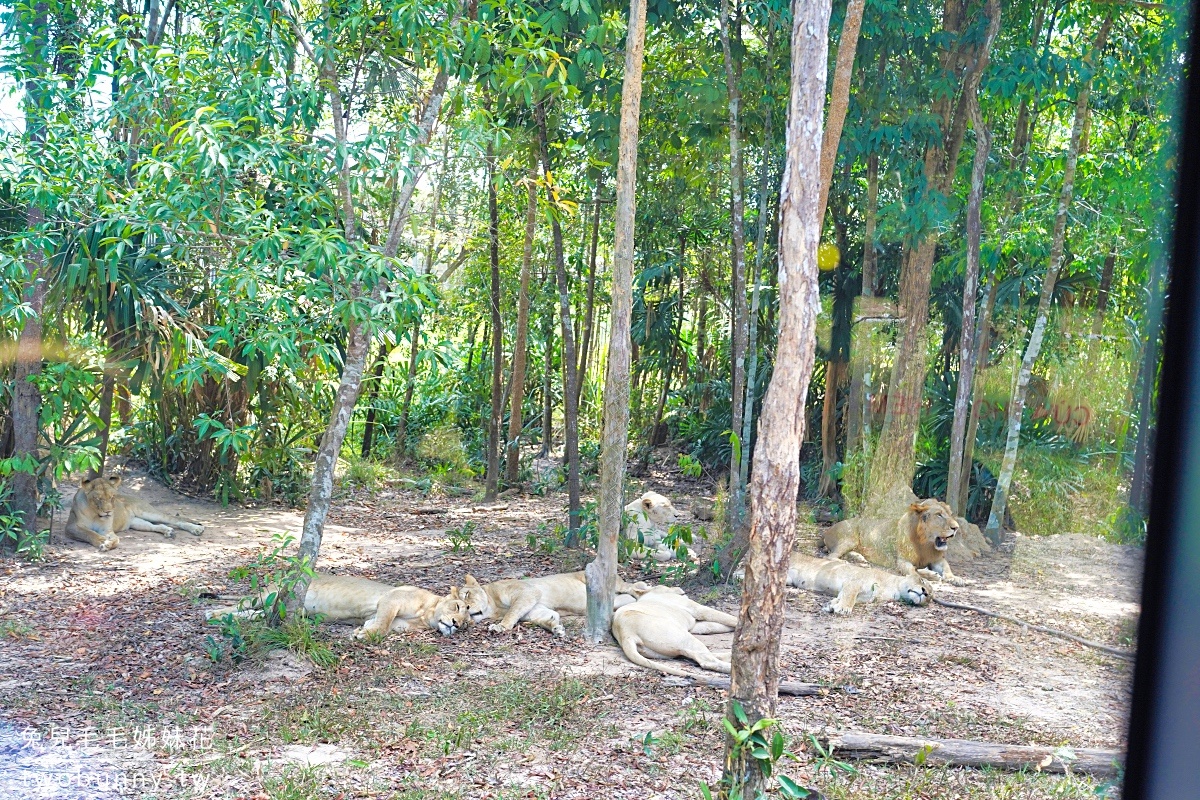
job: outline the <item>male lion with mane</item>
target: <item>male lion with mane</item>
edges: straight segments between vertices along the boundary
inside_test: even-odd
[[[965,581],[953,574],[944,556],[950,541],[958,532],[959,524],[949,506],[933,498],[913,502],[898,521],[857,518],[842,521],[826,529],[823,538],[831,559],[839,559],[854,550],[871,563],[884,568],[895,569],[903,575],[914,568],[927,577],[936,577],[956,586],[965,585]]]
[[[174,538],[176,527],[198,536],[204,532],[204,526],[198,522],[171,516],[134,497],[117,493],[123,479],[117,475],[82,481],[74,497],[64,531],[70,538],[91,544],[103,551],[114,549],[120,541],[115,533],[130,530],[156,532],[169,539]]]

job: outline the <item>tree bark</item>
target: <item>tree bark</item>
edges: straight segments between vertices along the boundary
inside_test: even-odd
[[[536,108],[541,160],[550,209],[563,343],[562,354],[564,377],[564,392],[565,460],[568,471],[569,516],[567,546],[578,546],[581,511],[578,442],[578,366],[571,315],[570,293],[565,261],[562,229],[558,216],[560,209],[555,201],[555,192],[549,159],[548,138],[544,104],[538,103]]]
[[[820,162],[819,220],[823,226],[836,158],[847,112],[853,68],[866,0],[848,0],[836,57],[828,111],[824,130]]]
[[[976,135],[976,148],[973,160],[966,218],[966,260],[960,345],[960,365],[953,414],[947,484],[947,500],[956,514],[962,515],[964,510],[960,503],[965,437],[975,376],[975,313],[979,284],[981,249],[981,209],[985,183],[987,161],[990,153],[991,135],[983,118],[977,93],[969,99],[969,112]],[[989,26],[988,34],[999,27],[999,7]]]
[[[1123,758],[1123,751],[1079,748],[1070,748],[1073,757],[1066,757],[1062,748],[998,744],[987,742],[953,739],[918,738],[850,732],[824,737],[824,744],[844,758],[861,759],[891,763],[918,764],[931,767],[948,765],[992,768],[1016,771],[1029,770],[1060,774],[1067,772],[1105,777],[1117,774]]]
[[[836,359],[826,361],[825,382],[825,394],[823,399],[821,433],[822,441],[822,469],[817,493],[824,497],[834,497],[837,491],[837,482],[833,475],[833,468],[837,460],[837,433],[836,414],[838,389],[847,366],[846,362]]]
[[[1102,273],[1097,293],[1095,312],[1093,317],[1089,339],[1089,362],[1094,360],[1102,335],[1106,311],[1111,291],[1111,286],[1117,253],[1116,248],[1115,241],[1103,264]]]
[[[726,718],[738,726],[732,705],[738,702],[751,722],[774,715],[779,679],[778,654],[784,617],[785,581],[796,528],[796,500],[799,483],[799,454],[805,426],[805,403],[814,360],[815,328],[819,308],[816,256],[820,238],[819,201],[819,159],[827,68],[829,0],[795,0],[792,5],[791,73],[787,136],[787,158],[781,190],[781,223],[779,245],[779,330],[774,371],[763,405],[750,489],[752,519],[739,620],[733,642],[730,704]],[[727,738],[724,777],[725,790],[742,789],[747,798],[768,787],[756,760],[747,751],[735,751]]]
[[[624,480],[630,409],[631,325],[633,292],[632,287],[636,209],[636,177],[646,14],[646,0],[630,0],[629,20],[625,51],[625,66],[622,90],[614,227],[613,277],[608,355],[604,391],[604,416],[600,460],[599,513],[599,539],[596,558],[586,566],[587,616],[584,638],[594,644],[608,636],[612,620],[616,578],[617,544],[622,520]]]
[[[852,453],[858,451],[864,431],[862,417],[866,401],[865,392],[865,376],[870,354],[864,352],[868,340],[867,329],[859,328],[852,344],[850,393],[846,429],[846,453]],[[879,154],[873,151],[868,157],[867,170],[867,200],[864,217],[862,279],[861,296],[865,298],[874,297],[877,267],[876,232],[878,209],[878,188]],[[863,321],[857,321],[855,326],[867,324]]]
[[[531,277],[533,247],[536,229],[537,190],[536,186],[537,172],[534,165],[526,178],[527,200],[523,256],[520,277],[516,337],[513,348],[511,401],[507,440],[506,482],[511,486],[515,486],[519,479],[521,434],[523,427],[523,407],[527,361],[530,300],[529,293]]]
[[[544,316],[542,329],[544,345],[544,361],[542,393],[542,407],[541,437],[539,457],[545,458],[550,454],[553,444],[553,406],[552,387],[553,365],[553,313],[549,312]]]
[[[407,428],[415,386],[415,379],[419,354],[422,324],[419,311],[413,322],[411,332],[409,357],[406,367],[405,389],[398,422],[396,437],[397,456],[402,459],[407,451]]]
[[[963,444],[963,455],[959,474],[958,495],[953,498],[948,496],[947,501],[954,509],[968,509],[970,481],[973,464],[973,455],[983,397],[984,382],[980,379],[982,370],[987,367],[991,343],[991,317],[994,309],[999,287],[999,276],[991,276],[984,294],[983,306],[978,316],[975,338],[976,345],[974,359],[976,366],[976,378],[974,382],[968,422]]]
[[[915,465],[915,445],[923,396],[927,359],[926,332],[928,323],[932,271],[939,233],[935,227],[923,233],[915,249],[908,250],[902,271],[900,293],[900,314],[905,324],[888,387],[888,403],[883,427],[871,466],[864,512],[869,515],[884,510],[898,493],[910,491]],[[953,179],[966,125],[963,98],[974,93],[988,62],[991,39],[979,44],[964,42],[960,36],[964,7],[962,0],[946,0],[943,11],[943,29],[953,43],[941,52],[942,73],[954,77],[964,61],[968,63],[962,81],[963,90],[957,102],[953,95],[943,95],[934,103],[933,116],[940,121],[940,136],[927,148],[924,163],[925,193],[931,203],[935,194],[947,195]],[[999,0],[988,0],[985,12],[991,20],[998,18]]]
[[[368,406],[363,435],[360,456],[365,459],[370,457],[373,447],[373,442],[376,424],[376,410],[375,403],[378,396],[379,386],[383,377],[387,356],[387,348],[385,343],[381,343],[373,373],[373,378],[368,397]]]
[[[1040,352],[1056,281],[1063,261],[1067,218],[1073,198],[1074,181],[1081,140],[1088,113],[1088,102],[1094,72],[1115,18],[1111,13],[1102,24],[1093,46],[1083,61],[1086,74],[1078,90],[1071,137],[1067,152],[1051,244],[1050,259],[1040,296],[1035,320],[1008,409],[1006,446],[1001,469],[984,533],[994,544],[999,542],[1016,461],[1023,413],[1033,366]]]
[[[494,144],[489,140],[486,152],[488,190],[490,286],[491,352],[491,412],[489,417],[487,463],[485,482],[485,501],[490,502],[495,500],[499,484],[502,413],[503,332],[500,310],[499,229],[499,221],[496,185]]]
[[[748,334],[748,314],[745,284],[744,197],[744,166],[740,138],[740,95],[737,66],[734,61],[731,46],[731,0],[721,0],[719,25],[728,96],[729,115],[732,273],[731,278],[731,430],[741,433],[745,406],[745,362]],[[745,487],[741,479],[739,448],[733,448],[730,465],[729,484],[728,528],[735,534],[747,525]]]
[[[601,184],[598,179],[594,194],[594,209],[588,267],[585,314],[582,343],[580,350],[578,373],[579,377],[578,393],[581,397],[584,384],[587,380],[595,316],[595,290],[601,202],[600,197]]]

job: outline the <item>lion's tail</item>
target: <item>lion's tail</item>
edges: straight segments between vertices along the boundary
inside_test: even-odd
[[[647,659],[638,650],[638,645],[642,643],[641,638],[633,635],[619,639],[622,650],[630,661],[640,666],[674,676],[686,678],[695,678],[688,672],[681,669]]]

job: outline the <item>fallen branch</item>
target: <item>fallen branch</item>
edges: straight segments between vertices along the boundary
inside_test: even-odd
[[[449,513],[449,509],[442,507],[411,507],[403,512],[414,515],[432,515],[447,514]]]
[[[1016,771],[1024,769],[1057,773],[1084,773],[1101,777],[1115,775],[1124,759],[1122,751],[1099,749],[1076,749],[1061,747],[1009,745],[967,740],[902,737],[852,732],[844,732],[821,738],[823,746],[831,750],[835,757],[935,766],[945,765],[994,768]]]
[[[1032,623],[1013,617],[974,606],[944,600],[934,597],[933,602],[944,607],[969,611],[993,618],[1003,620],[1030,628],[1040,632],[1066,639],[1113,656],[1129,660],[1133,660],[1135,656],[1131,652],[1086,639],[1066,632]]]
[[[666,685],[679,687],[704,686],[728,690],[730,686],[730,679],[704,676],[686,677],[666,676],[663,681]],[[828,693],[827,689],[816,684],[791,682],[784,681],[779,684],[778,694],[793,696],[813,696],[824,695]]]

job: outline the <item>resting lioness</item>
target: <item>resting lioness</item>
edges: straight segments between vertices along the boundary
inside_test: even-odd
[[[958,532],[959,524],[950,508],[944,503],[932,498],[913,502],[898,521],[856,518],[842,521],[826,529],[823,539],[831,558],[839,559],[854,550],[873,564],[905,574],[910,567],[922,571],[923,575],[945,580],[954,585],[964,585],[964,581],[953,574],[945,558],[949,542]]]
[[[925,605],[932,595],[931,586],[910,566],[905,575],[896,575],[880,569],[859,566],[838,560],[824,559],[800,553],[792,553],[786,582],[790,586],[835,596],[822,610],[839,615],[850,615],[856,603],[870,603],[883,600],[894,600],[918,606]]]
[[[318,573],[312,580],[305,595],[303,610],[308,615],[322,615],[326,622],[363,622],[354,634],[355,638],[364,638],[371,633],[404,632],[419,624],[448,636],[468,626],[470,622],[466,604],[455,587],[444,597],[421,588],[410,586],[393,586],[366,579],[347,576],[333,576]],[[261,607],[269,596],[278,590],[270,585],[256,598],[259,609],[231,612],[238,616],[261,615]],[[206,616],[211,619],[231,611],[207,611]]]
[[[623,530],[623,536],[628,539],[641,542],[650,552],[651,557],[658,562],[667,562],[677,558],[677,553],[665,542],[671,527],[677,521],[678,513],[669,498],[652,491],[647,491],[639,498],[629,503],[624,509],[625,524]],[[688,560],[695,561],[695,553],[688,548]]]
[[[647,659],[686,657],[705,669],[726,673],[732,671],[729,661],[713,654],[694,634],[726,633],[735,629],[738,620],[734,616],[699,604],[680,594],[671,592],[671,587],[655,587],[630,604],[623,606],[614,613],[612,632],[628,659],[638,665],[672,675],[687,677],[686,671]]]
[[[74,497],[66,524],[65,531],[70,538],[89,543],[104,551],[114,549],[120,541],[115,534],[129,529],[156,532],[169,539],[174,537],[174,528],[179,528],[199,537],[204,530],[204,526],[194,521],[170,516],[135,498],[117,493],[123,479],[117,475],[82,481]]]
[[[472,621],[499,620],[488,627],[493,632],[509,631],[522,621],[541,627],[560,637],[565,637],[565,630],[561,623],[560,612],[586,616],[587,610],[585,573],[581,571],[524,579],[505,579],[482,585],[471,575],[467,575],[459,592],[466,604]],[[614,606],[618,608],[633,601],[638,596],[652,588],[644,582],[628,583],[618,576]]]

